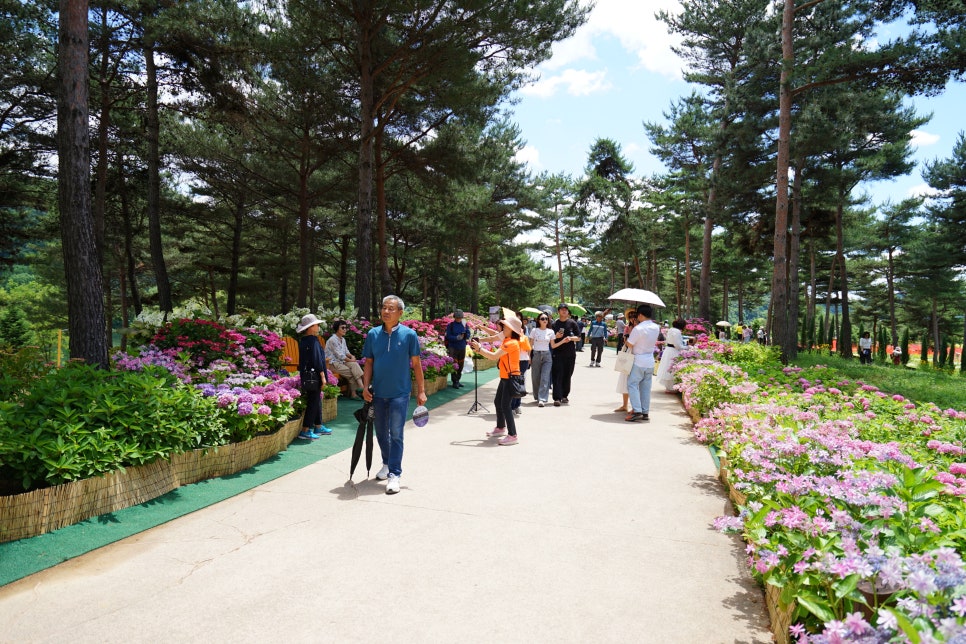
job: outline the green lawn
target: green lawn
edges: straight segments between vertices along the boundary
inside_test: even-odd
[[[951,408],[959,410],[966,410],[966,379],[958,370],[954,373],[881,364],[861,365],[857,357],[851,360],[825,354],[803,352],[792,362],[798,366],[806,367],[822,364],[835,368],[853,380],[860,380],[873,385],[888,393],[899,394],[916,402],[933,402],[942,409]]]

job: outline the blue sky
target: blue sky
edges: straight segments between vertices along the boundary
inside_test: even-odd
[[[681,63],[671,50],[672,37],[653,14],[660,9],[679,11],[678,0],[598,0],[589,20],[571,39],[555,45],[553,57],[538,68],[540,80],[518,93],[519,103],[512,107],[514,121],[520,125],[526,145],[519,155],[535,174],[544,171],[582,175],[590,148],[596,138],[609,138],[619,142],[625,156],[634,164],[636,177],[664,171],[661,163],[648,152],[649,144],[642,125],[644,121],[667,123],[663,114],[677,98],[689,94],[692,88],[680,78]],[[940,97],[910,99],[919,113],[933,113],[933,119],[913,134],[916,162],[949,157],[959,133],[966,130],[966,83],[950,84]],[[927,187],[917,169],[911,175],[889,182],[862,185],[875,204],[923,193]]]

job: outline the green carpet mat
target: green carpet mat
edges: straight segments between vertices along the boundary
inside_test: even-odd
[[[294,441],[288,449],[249,469],[230,475],[183,486],[151,501],[115,512],[97,516],[43,535],[0,544],[0,587],[96,549],[222,501],[350,448],[355,438],[357,423],[352,414],[362,403],[341,399],[336,419],[326,424],[334,430],[333,434],[309,443]],[[457,390],[449,386],[429,397],[427,407],[432,409],[474,391],[469,387]],[[479,384],[485,384],[499,376],[496,368],[478,373]],[[410,402],[409,416],[415,407],[415,399]],[[463,378],[469,383],[471,375]]]

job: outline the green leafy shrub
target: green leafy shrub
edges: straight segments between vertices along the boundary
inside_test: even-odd
[[[0,351],[0,400],[10,401],[15,400],[25,393],[31,382],[49,372],[54,367],[45,360],[43,355],[38,347],[26,347],[15,351]]]
[[[79,364],[71,364],[34,381],[19,402],[0,402],[0,460],[5,476],[19,479],[25,489],[54,485],[108,473],[127,466],[144,464],[195,448],[228,443],[229,429],[216,411],[215,400],[202,396],[198,390],[184,385],[164,370],[149,369],[142,373],[103,371]]]

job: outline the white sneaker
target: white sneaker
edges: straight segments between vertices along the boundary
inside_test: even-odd
[[[539,401],[538,406],[539,407],[545,407],[545,402],[543,401]]]
[[[380,470],[376,473],[376,479],[381,480],[386,480],[389,475],[389,470],[388,465],[384,464]]]
[[[398,493],[400,490],[400,477],[393,474],[388,474],[388,482],[386,488],[386,494],[392,495]]]
[[[515,416],[521,416],[522,412],[520,408],[517,408],[512,410]]]

